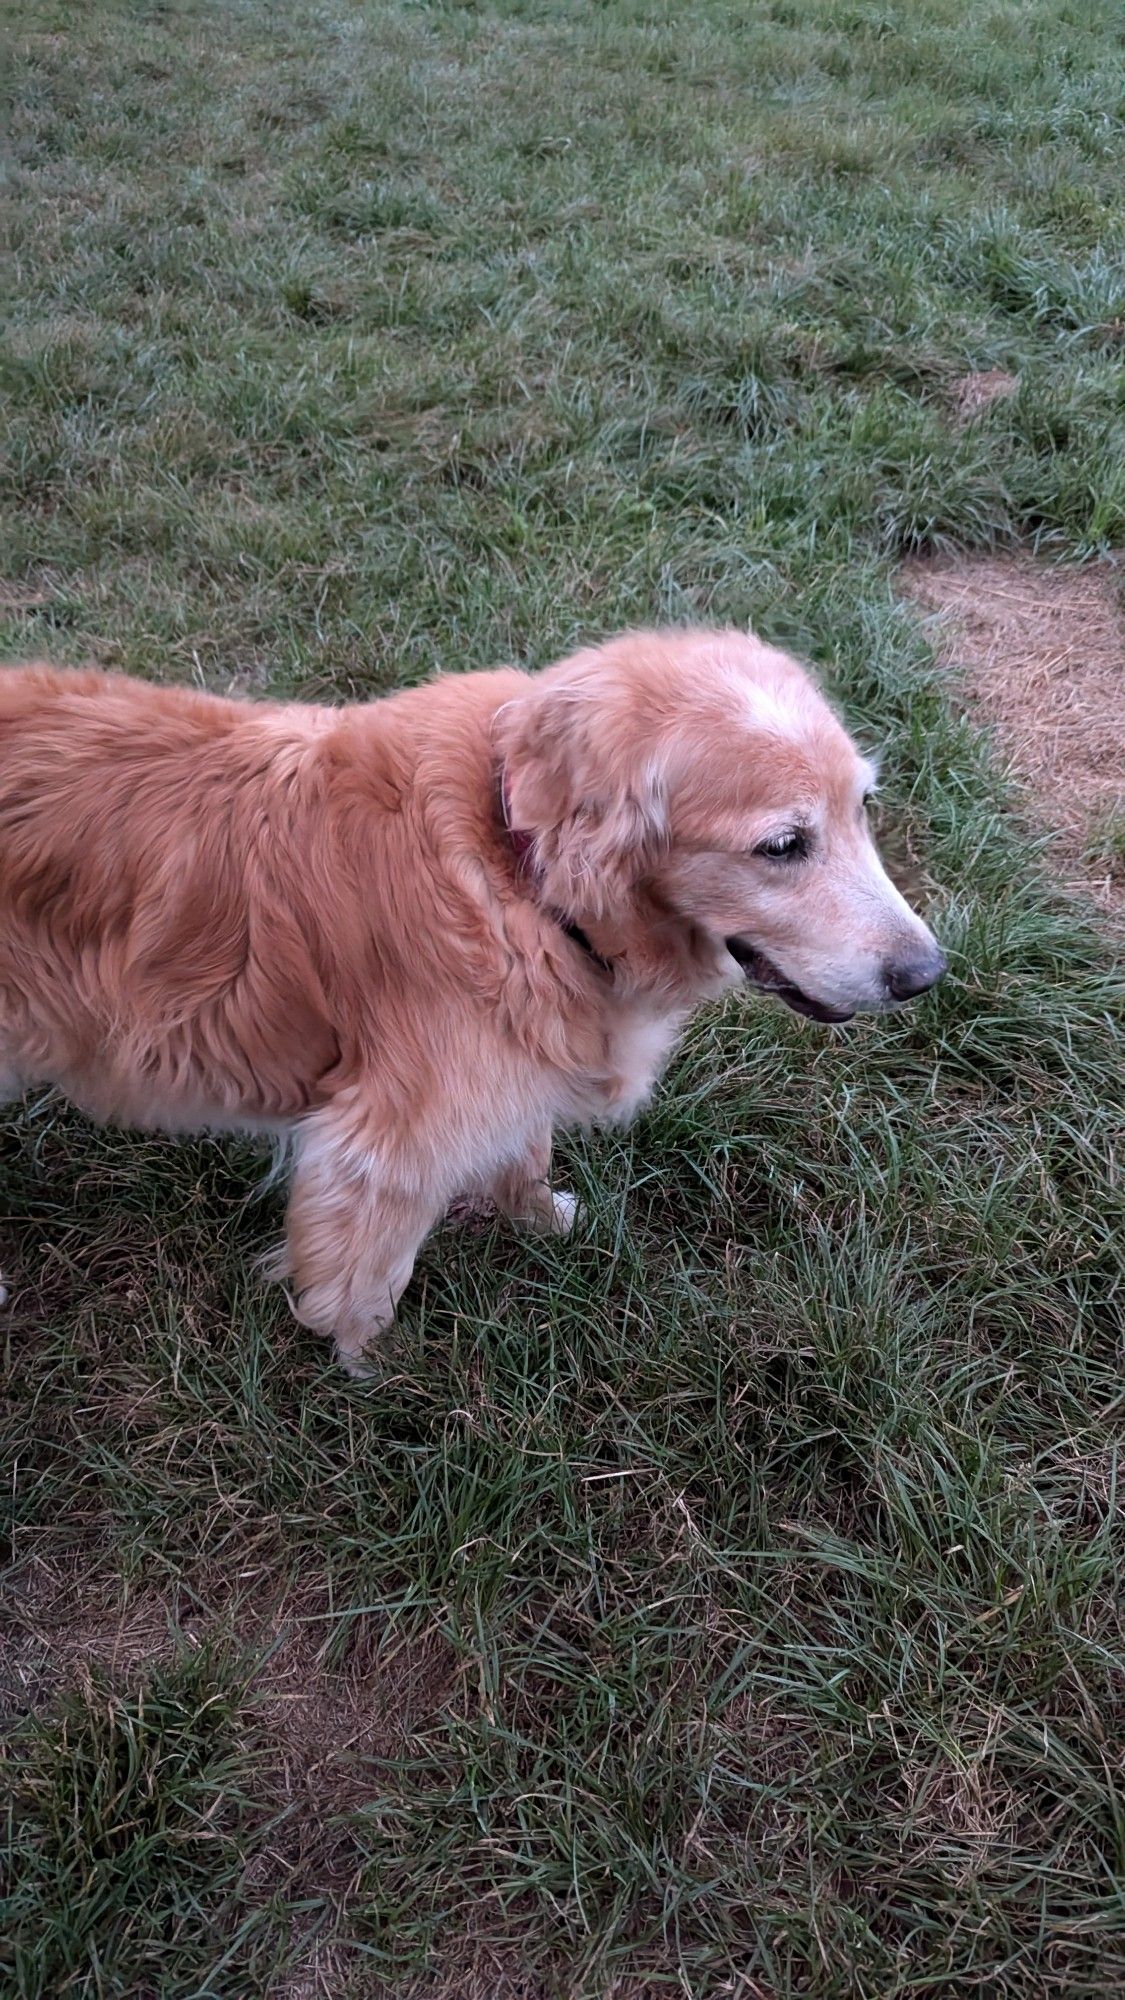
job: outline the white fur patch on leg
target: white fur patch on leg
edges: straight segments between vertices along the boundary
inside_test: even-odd
[[[349,1377],[354,1380],[362,1382],[370,1382],[376,1378],[378,1371],[364,1351],[349,1350],[336,1343],[336,1359]]]
[[[0,1309],[4,1308],[8,1303],[11,1295],[9,1287],[1,1273],[0,1276]]]
[[[569,1235],[582,1218],[583,1210],[575,1194],[567,1190],[552,1191],[551,1200],[552,1220],[549,1226],[552,1232],[562,1236]]]

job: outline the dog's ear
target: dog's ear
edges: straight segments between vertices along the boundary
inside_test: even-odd
[[[529,838],[529,861],[541,884],[543,899],[568,916],[604,917],[620,909],[667,842],[667,816],[659,762],[655,754],[639,754],[609,706],[599,700],[597,687],[586,677],[556,681],[547,675],[505,707],[497,719],[496,738],[503,762],[505,802],[511,828]]]

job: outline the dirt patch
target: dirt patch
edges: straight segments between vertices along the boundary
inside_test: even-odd
[[[344,1667],[330,1668],[324,1661],[325,1629],[319,1622],[289,1630],[270,1656],[255,1682],[259,1713],[283,1750],[290,1783],[322,1792],[328,1766],[341,1765],[342,1790],[350,1792],[356,1763],[400,1756],[416,1729],[425,1727],[454,1696],[461,1680],[456,1654],[439,1633],[399,1640],[382,1630],[354,1646]],[[357,1789],[365,1797],[371,1786],[362,1778]]]
[[[320,1617],[284,1622],[251,1687],[247,1722],[266,1755],[260,1772],[267,1799],[281,1813],[268,1842],[246,1868],[245,1892],[252,1901],[283,1894],[294,1904],[292,1943],[297,1963],[281,1993],[285,2000],[312,2000],[323,1993],[350,1994],[351,1951],[343,1940],[305,1936],[304,1898],[330,1894],[342,1914],[360,1881],[372,1841],[378,1841],[397,1786],[394,1760],[433,1752],[432,1732],[442,1737],[442,1711],[464,1705],[461,1667],[452,1646],[435,1630],[403,1636],[376,1625],[350,1645],[346,1662],[333,1667],[326,1658],[332,1634]]]
[[[958,378],[950,385],[957,412],[963,422],[969,421],[995,402],[1013,394],[1018,386],[1018,378],[1006,371],[996,369],[984,371],[975,371]]]
[[[370,1961],[333,1943],[315,1945],[271,1995],[271,2000],[549,2000],[560,1991],[556,1978],[548,1979],[521,1967],[519,1951],[485,1942],[458,1940],[453,1946],[443,1940],[437,1969],[415,1976],[399,1976],[386,1981],[371,1972]],[[614,2000],[647,2000],[656,1987],[613,1985]]]
[[[0,1652],[0,1717],[14,1717],[41,1710],[60,1692],[81,1682],[94,1666],[118,1679],[130,1680],[156,1666],[170,1665],[179,1645],[194,1643],[191,1631],[179,1633],[166,1603],[155,1591],[146,1589],[123,1598],[116,1576],[98,1576],[92,1552],[55,1566],[37,1562],[30,1566],[10,1600]]]
[[[1053,837],[1047,855],[1068,885],[1091,895],[1106,911],[1125,912],[1125,780],[1122,769],[1120,712],[1125,689],[1125,620],[1114,571],[1106,567],[1060,568],[1028,558],[912,560],[900,573],[906,594],[941,620],[937,639],[940,655],[961,677],[975,714],[992,728],[1036,819]]]
[[[40,608],[50,600],[50,594],[46,589],[37,588],[30,584],[10,583],[0,578],[0,615],[10,612],[19,613]]]

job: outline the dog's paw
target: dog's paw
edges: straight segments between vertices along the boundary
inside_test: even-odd
[[[336,1359],[349,1377],[358,1382],[370,1382],[376,1378],[378,1370],[373,1360],[363,1351],[352,1351],[336,1346]]]
[[[547,1227],[551,1233],[561,1236],[568,1236],[582,1219],[584,1211],[576,1195],[568,1190],[552,1190],[550,1198],[550,1214],[547,1220]]]

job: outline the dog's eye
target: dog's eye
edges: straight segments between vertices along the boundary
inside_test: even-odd
[[[756,851],[759,855],[774,860],[789,861],[806,857],[808,852],[808,835],[801,829],[794,829],[786,833],[774,837],[760,844]]]

